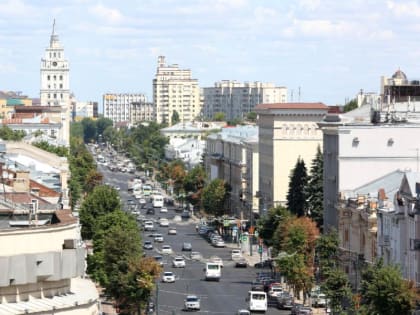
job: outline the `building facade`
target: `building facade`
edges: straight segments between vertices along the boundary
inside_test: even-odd
[[[14,92],[10,91],[6,92],[4,91],[0,91],[0,118],[4,119],[7,118],[11,118],[14,113],[14,110],[15,106],[32,106],[32,99],[27,97],[28,96],[23,95],[19,92]]]
[[[149,102],[132,102],[130,108],[130,125],[134,125],[140,122],[147,122],[154,121],[155,119],[154,107],[153,103]]]
[[[317,125],[324,117],[328,111],[328,107],[321,103],[278,103],[276,104],[261,104],[256,107],[256,111],[258,115],[259,139],[258,143],[259,149],[259,185],[258,194],[260,198],[260,203],[263,213],[271,207],[279,205],[285,205],[288,189],[290,172],[295,166],[298,158],[302,158],[308,168],[316,154],[318,146],[322,146],[322,132]]]
[[[247,179],[247,175],[253,174],[253,171],[247,171],[248,166],[247,161],[247,145],[243,142],[252,139],[257,139],[258,133],[258,127],[250,125],[248,126],[230,127],[224,128],[218,133],[210,134],[207,138],[205,158],[205,167],[208,178],[211,180],[218,178],[223,180],[230,185],[231,189],[229,200],[226,206],[228,210],[229,214],[241,217],[249,217],[250,205],[245,203],[246,192],[253,189],[247,187],[251,184]],[[252,198],[247,201],[251,202]]]
[[[409,80],[404,72],[399,69],[391,76],[391,78],[384,76],[381,77],[380,88],[381,98],[383,103],[399,102],[416,101],[420,101],[420,79]]]
[[[85,118],[97,119],[98,117],[98,102],[90,101],[73,101],[72,104],[72,120],[75,121],[79,121]]]
[[[207,87],[203,88],[203,115],[205,118],[212,119],[216,113],[225,113],[225,120],[244,119],[248,113],[255,110],[256,105],[264,103],[287,103],[287,87],[276,87],[273,83],[253,82],[242,82],[224,80],[220,82],[216,82],[213,87]]]
[[[202,105],[200,95],[200,89],[198,85],[198,80],[192,78],[190,69],[180,69],[177,64],[167,65],[164,56],[158,56],[158,65],[156,74],[153,80],[153,100],[155,108],[156,121],[159,123],[167,122],[170,126],[172,123],[172,116],[177,113],[180,122],[187,122],[192,121],[201,116],[202,110]]]
[[[103,95],[103,109],[104,117],[111,119],[114,123],[125,122],[131,122],[131,110],[133,107],[132,103],[147,104],[147,99],[145,95],[140,93],[108,93]],[[137,105],[134,106],[137,108]]]
[[[412,111],[420,105],[411,104],[411,110],[407,111],[410,106],[406,103],[382,105],[381,110],[374,110],[372,106],[366,105],[347,113],[339,115],[327,115],[325,119],[319,123],[323,133],[324,179],[324,226],[338,228],[337,203],[340,192],[353,189],[397,169],[404,169],[418,170],[419,164],[418,151],[420,147],[420,141],[412,135],[420,133],[420,112]]]

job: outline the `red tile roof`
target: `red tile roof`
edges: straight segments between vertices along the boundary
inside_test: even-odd
[[[328,106],[322,103],[318,102],[319,103],[272,103],[260,104],[256,106],[256,110],[273,109],[303,109],[301,110],[308,109],[320,109],[327,110]]]

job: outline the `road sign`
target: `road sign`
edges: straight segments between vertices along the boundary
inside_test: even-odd
[[[242,235],[241,240],[243,241],[241,242],[246,242],[248,238],[248,236],[246,235]]]

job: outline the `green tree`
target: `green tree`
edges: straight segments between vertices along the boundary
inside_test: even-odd
[[[307,187],[308,178],[305,164],[303,160],[299,157],[294,168],[291,172],[288,192],[287,197],[287,206],[290,211],[298,216],[304,216],[306,213],[307,201],[306,203],[307,195],[306,197],[305,187]]]
[[[339,239],[337,231],[334,229],[330,229],[327,233],[321,234],[321,236],[317,239],[316,244],[316,256],[318,265],[320,269],[321,276],[323,276],[323,270],[328,271],[329,269],[336,268],[338,260],[339,252]]]
[[[221,112],[216,112],[213,117],[213,120],[216,121],[224,121],[225,119],[225,113]]]
[[[205,185],[206,179],[206,174],[204,169],[201,165],[197,165],[192,169],[188,172],[184,179],[184,190],[187,194],[187,198],[188,202],[195,206],[199,205],[201,201],[203,189]]]
[[[103,177],[102,173],[98,172],[97,170],[91,169],[86,176],[85,188],[85,192],[89,193],[89,192],[93,191],[94,188],[102,184],[103,178]]]
[[[4,123],[0,129],[0,139],[4,140],[15,141],[20,141],[24,138],[26,134],[25,131],[21,130],[13,130],[6,125]]]
[[[266,246],[270,247],[274,245],[275,240],[274,238],[274,234],[277,228],[281,223],[285,221],[291,216],[290,211],[286,208],[281,206],[277,206],[268,210],[266,215],[262,216],[257,222],[257,228],[259,235],[263,240]]]
[[[219,179],[213,179],[203,190],[202,199],[202,203],[204,210],[208,213],[217,216],[222,216],[225,212],[225,203],[227,199],[228,195],[228,189],[227,185],[223,180]]]
[[[63,146],[55,146],[50,144],[46,141],[42,141],[38,142],[35,142],[31,144],[43,150],[48,152],[53,153],[61,157],[68,157],[69,155],[69,150],[67,147]]]
[[[309,176],[305,189],[307,200],[308,215],[316,222],[318,227],[322,229],[323,223],[323,160],[323,156],[320,147],[318,146],[315,158],[313,159]]]
[[[358,108],[357,101],[356,99],[353,99],[351,100],[344,105],[343,110],[344,112],[348,112],[354,109]]]
[[[180,122],[180,119],[179,114],[175,109],[172,113],[171,121],[171,125],[174,125]]]
[[[95,121],[89,118],[83,118],[81,122],[81,123],[83,127],[83,133],[84,139],[83,139],[85,143],[89,143],[96,140],[97,138],[97,129]]]
[[[96,120],[96,133],[98,136],[101,135],[104,137],[104,133],[107,128],[113,126],[113,122],[112,120],[108,118],[101,117]]]
[[[81,206],[79,215],[82,226],[82,235],[83,239],[91,239],[96,229],[96,225],[100,217],[108,213],[121,209],[121,207],[118,194],[116,190],[106,185],[96,186],[91,193],[87,195],[83,202]]]
[[[330,307],[333,314],[342,314],[343,310],[343,305],[345,301],[350,301],[352,296],[351,289],[347,274],[339,268],[332,268],[324,270],[324,274],[325,278],[321,285],[321,289],[325,294],[329,302]]]
[[[249,112],[248,114],[247,112],[247,117],[246,117],[248,121],[255,122],[256,122],[257,116],[256,112]]]
[[[384,266],[381,259],[377,263],[371,266],[367,266],[365,270],[362,274],[361,288],[362,304],[362,310],[369,314],[373,315],[390,314],[409,315],[414,308],[416,296],[413,284],[404,280],[398,267],[391,265]]]

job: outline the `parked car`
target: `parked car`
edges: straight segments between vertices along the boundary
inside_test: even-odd
[[[315,307],[326,307],[327,303],[326,295],[322,293],[318,293],[320,294],[316,294],[312,296],[311,297],[312,301],[312,305]]]
[[[162,282],[168,283],[172,283],[175,282],[175,275],[171,272],[167,271],[169,272],[164,272],[162,278]]]
[[[277,300],[277,308],[280,309],[291,309],[293,305],[293,296],[288,291],[284,291],[276,298]]]
[[[190,251],[192,250],[192,246],[191,243],[187,242],[184,242],[182,247],[182,251]]]
[[[177,233],[177,232],[176,228],[169,228],[168,231],[168,235],[176,235]]]
[[[269,259],[270,260],[265,260],[261,262],[255,263],[254,266],[256,268],[272,268],[273,266],[273,261]]]
[[[200,310],[200,299],[198,296],[194,295],[189,295],[185,298],[184,303],[185,310]]]
[[[222,248],[226,246],[225,241],[224,243],[223,239],[218,239],[214,241],[213,244],[214,247]]]
[[[181,256],[177,256],[173,259],[172,264],[174,268],[184,268],[186,266],[185,259]]]

